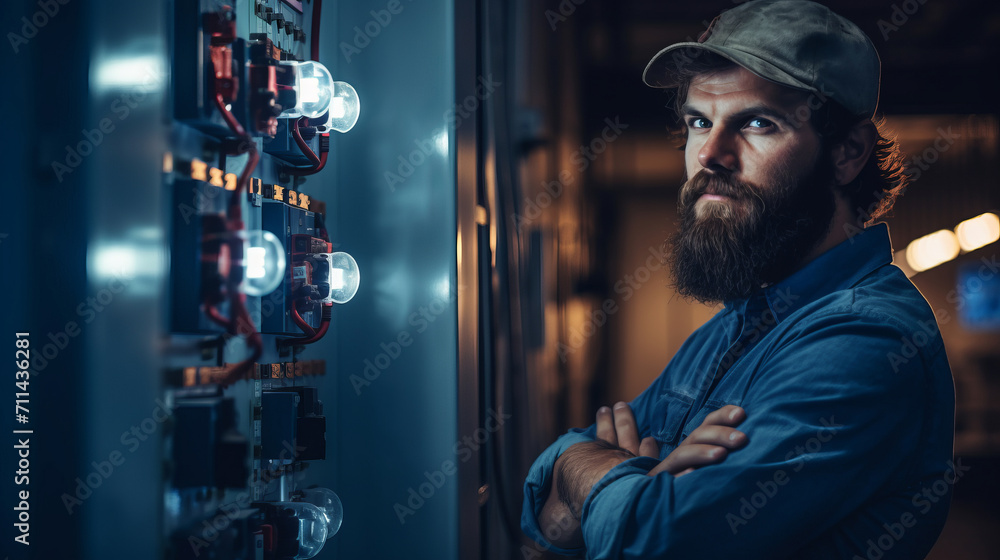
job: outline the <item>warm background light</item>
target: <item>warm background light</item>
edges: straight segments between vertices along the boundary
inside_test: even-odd
[[[915,271],[919,272],[927,270],[957,257],[960,251],[959,241],[955,233],[949,230],[941,230],[915,240],[907,247],[906,254],[907,263]]]
[[[996,214],[990,213],[986,213],[962,222],[956,227],[955,231],[962,250],[969,252],[994,242],[1000,239],[1000,219]]]

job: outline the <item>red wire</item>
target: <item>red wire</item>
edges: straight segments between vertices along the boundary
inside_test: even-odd
[[[207,316],[213,321],[228,330],[230,324],[230,320],[222,315],[214,305],[206,304],[204,310]]]
[[[329,329],[330,319],[329,313],[324,313],[324,317],[319,328],[310,336],[295,338],[283,339],[278,342],[283,346],[298,345],[306,345],[311,344],[323,338]],[[331,309],[333,304],[324,304],[325,311],[329,311]]]
[[[311,37],[311,43],[310,47],[312,60],[318,61],[319,49],[319,36],[321,8],[322,0],[314,0],[314,4],[312,16]]]
[[[227,124],[234,133],[241,137],[247,137],[245,130],[232,113],[227,107],[223,96],[221,93],[217,93],[215,97],[215,103]]]
[[[296,342],[297,345],[304,345],[311,344],[321,339],[327,333],[329,326],[331,320],[327,319],[322,321],[320,327],[313,336]]]
[[[295,123],[292,128],[292,133],[296,143],[302,151],[305,156],[309,159],[313,166],[318,166],[321,162],[321,160],[309,146],[302,136],[299,129],[304,121],[307,120],[306,117],[300,117]]]
[[[308,168],[286,168],[285,170],[289,175],[296,176],[302,176],[315,174],[322,170],[326,165],[328,157],[328,152],[323,152],[319,157],[320,163],[314,167]]]
[[[259,161],[259,155],[256,149],[256,145],[226,105],[223,95],[220,93],[215,95],[215,102],[217,107],[227,124],[234,133],[246,142],[248,151],[248,160],[238,180],[236,188],[233,192],[230,203],[228,217],[231,222],[241,220],[241,196],[247,188],[251,176]]]
[[[293,299],[291,311],[292,319],[306,335],[311,336],[315,334],[315,329],[305,321],[298,311],[296,303]]]
[[[241,198],[249,193],[249,184],[251,176],[259,161],[259,155],[256,149],[256,144],[248,139],[250,145],[247,162],[238,180],[236,188],[233,192],[230,202],[228,215],[230,222],[240,222],[242,213]]]
[[[235,308],[234,317],[240,318],[231,322],[232,329],[238,333],[242,322],[249,330],[247,334],[247,344],[253,348],[253,353],[251,357],[239,363],[230,370],[220,384],[225,387],[239,380],[245,379],[247,373],[262,354],[263,346],[262,340],[245,305],[245,295],[240,293],[233,300],[231,304]]]
[[[240,334],[239,330],[245,330],[247,345],[253,348],[253,353],[250,358],[239,363],[232,368],[220,384],[225,386],[244,378],[252,366],[262,355],[263,343],[260,335],[245,305],[245,295],[239,291],[237,278],[242,279],[241,275],[233,273],[231,268],[227,286],[230,297],[231,318],[227,320],[211,305],[206,306],[206,312],[211,319],[220,324],[224,322],[228,333],[232,335]],[[255,143],[226,105],[222,94],[216,94],[215,101],[217,108],[231,130],[247,144],[248,160],[239,178],[231,198],[227,215],[227,229],[232,233],[243,230],[241,197],[248,193],[250,179],[259,161],[259,156]],[[242,246],[232,248],[229,255],[234,261],[242,259]],[[243,243],[239,239],[233,243]]]

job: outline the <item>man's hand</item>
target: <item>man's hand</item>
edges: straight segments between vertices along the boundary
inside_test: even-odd
[[[596,438],[620,447],[637,456],[646,456],[656,458],[660,455],[658,445],[653,437],[647,437],[640,442],[638,438],[639,432],[636,421],[629,405],[624,402],[619,402],[614,405],[614,409],[602,406],[596,413]]]
[[[676,476],[687,474],[700,467],[721,462],[729,453],[745,446],[748,440],[745,434],[734,428],[746,419],[746,412],[739,406],[728,405],[709,414],[700,426],[696,429],[666,458],[656,467],[647,474],[652,476],[665,471]],[[597,411],[596,426],[597,438],[627,450],[637,456],[659,457],[659,446],[653,437],[646,437],[640,443],[638,427],[631,409],[627,403],[619,402],[613,408],[603,407]]]
[[[639,442],[639,432],[634,415],[627,403],[619,402],[613,408],[601,407],[596,414],[596,441],[574,444],[558,458],[553,467],[553,480],[548,497],[539,516],[540,528],[552,544],[565,548],[577,548],[584,545],[580,525],[581,508],[594,484],[616,465],[635,456],[659,457],[659,448],[654,438],[648,437]],[[749,441],[745,434],[734,428],[746,419],[746,412],[738,406],[728,405],[713,412],[665,459],[646,475],[652,476],[664,472],[679,476],[692,472],[695,468],[720,462],[731,452],[741,448]]]
[[[746,413],[742,408],[734,405],[727,405],[709,414],[698,428],[697,428],[685,439],[658,465],[647,474],[653,476],[662,472],[668,472],[678,477],[691,472],[697,468],[721,462],[732,451],[740,449],[746,445],[748,441],[746,434],[734,429],[746,419]]]

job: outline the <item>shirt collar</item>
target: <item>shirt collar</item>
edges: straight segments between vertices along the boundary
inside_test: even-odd
[[[768,306],[778,322],[811,302],[827,294],[854,286],[863,278],[875,270],[892,262],[893,256],[887,224],[879,223],[858,232],[813,260],[780,282],[766,287],[762,290]],[[726,307],[741,311],[745,310],[749,301],[760,297],[761,293],[757,292],[748,299],[726,302]]]

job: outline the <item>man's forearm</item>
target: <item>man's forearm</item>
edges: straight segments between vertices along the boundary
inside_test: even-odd
[[[582,534],[580,524],[583,505],[593,486],[609,471],[615,466],[633,457],[631,453],[601,440],[575,444],[568,449],[558,458],[553,467],[553,478],[549,493],[538,520],[543,533],[552,544],[564,548],[577,548],[583,546]]]

